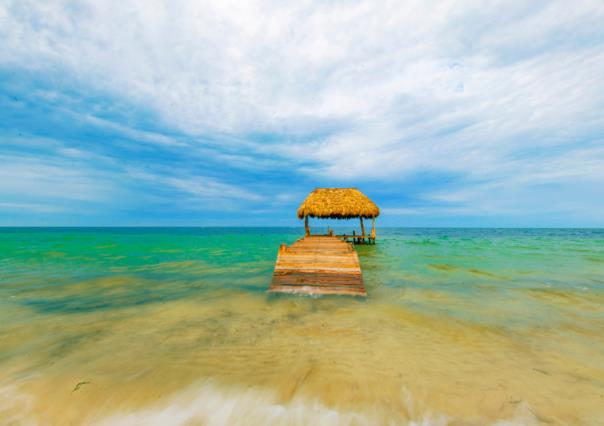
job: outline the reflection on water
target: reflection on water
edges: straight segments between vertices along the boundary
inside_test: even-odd
[[[602,424],[604,420],[604,262],[592,259],[604,259],[604,231],[506,230],[384,230],[377,245],[358,247],[369,297],[364,301],[352,298],[272,296],[265,294],[279,243],[297,239],[297,229],[167,229],[73,230],[0,230],[0,419],[7,424],[363,424],[564,424]]]

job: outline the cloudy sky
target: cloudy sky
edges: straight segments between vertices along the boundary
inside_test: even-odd
[[[0,0],[0,225],[296,225],[296,207],[314,186],[358,187],[382,207],[381,224],[409,226],[604,226],[604,3],[600,1],[323,1],[248,1],[122,0],[116,1]]]

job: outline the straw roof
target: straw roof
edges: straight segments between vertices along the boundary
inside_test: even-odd
[[[317,188],[303,201],[298,210],[297,215],[301,219],[306,216],[322,218],[348,219],[357,217],[370,218],[379,216],[379,208],[365,195],[356,188]]]

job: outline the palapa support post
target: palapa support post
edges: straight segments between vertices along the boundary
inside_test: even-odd
[[[306,215],[305,218],[305,235],[308,236],[310,235],[310,230],[308,220],[308,215]]]
[[[360,220],[361,231],[362,239],[362,240],[364,244],[365,236],[365,230],[364,225],[363,218],[361,215]]]
[[[372,222],[371,235],[371,239],[374,244],[375,244],[376,235],[375,224],[375,217],[376,216],[372,217]]]

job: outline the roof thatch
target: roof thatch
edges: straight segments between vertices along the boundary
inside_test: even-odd
[[[298,210],[297,214],[300,219],[306,216],[322,218],[348,219],[357,217],[370,218],[379,216],[379,208],[365,195],[356,188],[317,188],[303,201]]]

